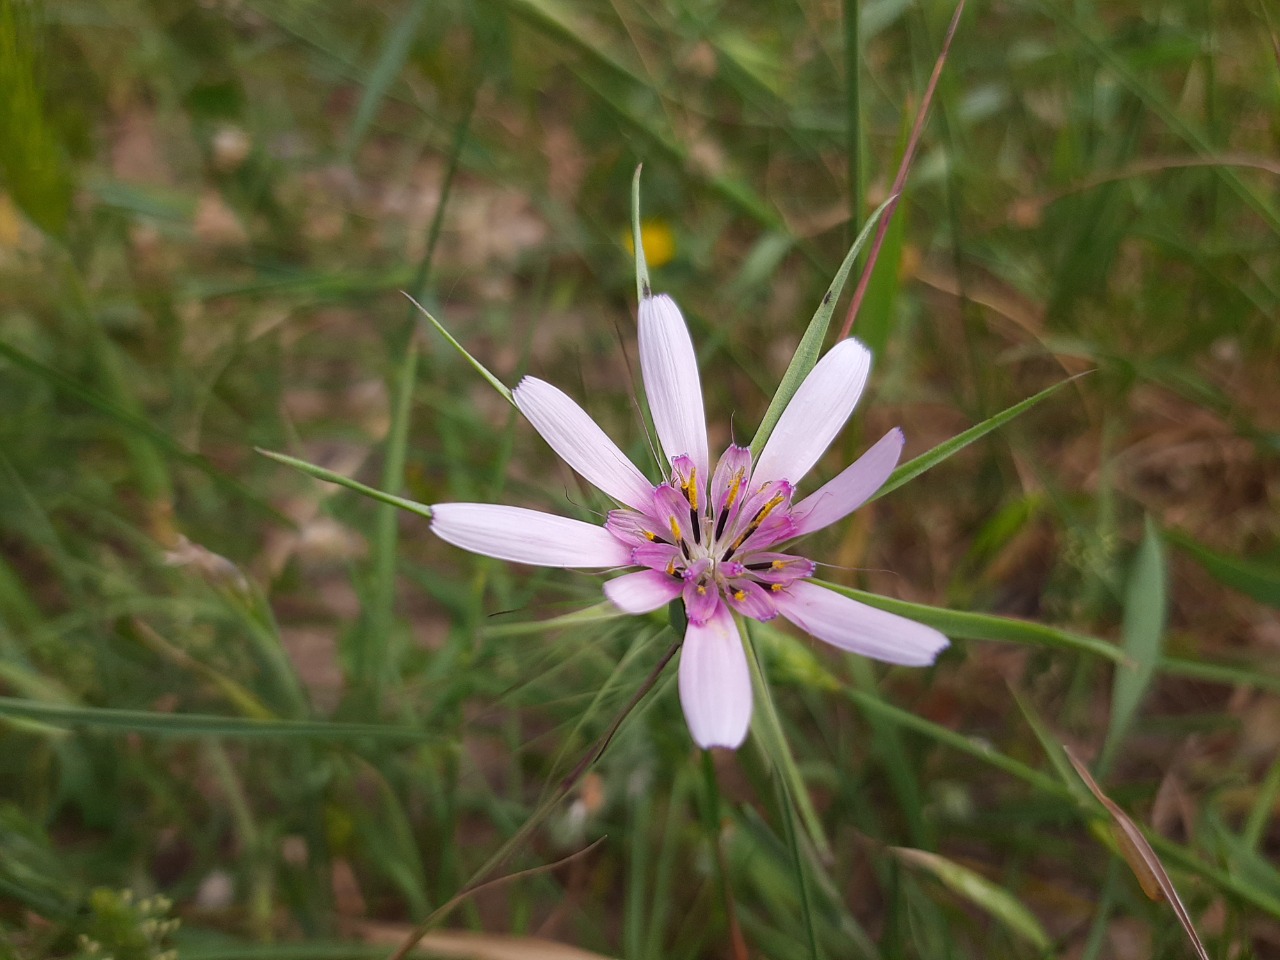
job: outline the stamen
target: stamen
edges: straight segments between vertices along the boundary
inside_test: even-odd
[[[770,589],[774,592],[779,592],[784,589],[784,584],[780,583],[774,583],[770,585]]]
[[[675,517],[670,517],[670,526],[675,541],[679,543],[682,539],[682,534],[681,529]]]
[[[755,532],[772,511],[786,499],[785,493],[778,493],[765,504],[757,513],[746,529],[733,545],[732,550],[737,550],[751,534]]]
[[[689,479],[681,484],[681,489],[685,494],[690,506],[692,512],[697,513],[699,499],[697,481],[697,470],[696,466],[691,469]]]
[[[728,494],[728,498],[724,506],[724,510],[727,511],[732,507],[743,485],[745,474],[744,469],[740,468],[736,472],[730,483]]]
[[[715,536],[717,540],[722,536],[728,520],[729,512],[729,506],[727,503],[719,515],[716,523]]]
[[[673,557],[668,563],[665,571],[668,575],[679,578],[679,576],[676,571],[676,565]]]
[[[690,521],[694,542],[700,545],[701,539],[701,521],[695,508],[691,505],[690,514]],[[694,500],[697,499],[695,494]]]
[[[734,592],[733,596],[735,600],[741,602],[746,599],[746,593],[743,589],[739,589]]]

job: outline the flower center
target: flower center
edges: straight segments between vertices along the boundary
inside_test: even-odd
[[[642,512],[624,509],[612,511],[605,526],[614,536],[633,547],[632,561],[684,581],[683,596],[690,621],[705,622],[722,601],[745,615],[764,621],[778,614],[772,595],[814,572],[814,563],[802,557],[776,552],[772,548],[796,535],[797,523],[792,516],[793,485],[783,479],[752,486],[750,450],[734,445],[724,452],[708,485],[689,456],[674,458],[670,480],[654,488],[652,507]]]

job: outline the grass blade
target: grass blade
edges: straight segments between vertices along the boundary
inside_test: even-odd
[[[953,15],[925,92],[915,118],[907,146],[892,185],[884,216],[880,221],[872,247],[839,334],[840,340],[848,336],[865,295],[891,220],[901,195],[914,158],[934,94],[965,6],[965,0],[959,0]]]
[[[1006,424],[1033,407],[1067,384],[1089,373],[1087,371],[1048,387],[934,447],[925,453],[899,466],[872,499],[877,499],[894,490],[940,463],[992,431]]]
[[[407,7],[398,20],[390,25],[381,52],[365,86],[348,131],[343,157],[344,163],[351,164],[377,112],[379,105],[406,62],[421,23],[430,5],[430,0],[409,0]]]
[[[1117,663],[1126,663],[1125,653],[1114,645],[1100,639],[1032,622],[988,614],[960,611],[894,599],[823,581],[817,581],[827,588],[864,603],[917,621],[933,627],[955,639],[968,639],[1018,643],[1087,653]]]
[[[1130,663],[1118,665],[1114,676],[1111,718],[1099,765],[1099,770],[1107,770],[1132,721],[1142,697],[1150,683],[1162,650],[1167,607],[1166,566],[1159,533],[1148,517],[1144,538],[1140,547],[1127,585],[1123,627],[1123,647]]]
[[[213,737],[233,739],[258,739],[336,741],[368,740],[386,742],[419,743],[432,740],[434,735],[426,731],[407,727],[360,723],[232,717],[204,714],[159,713],[151,711],[47,703],[11,697],[0,697],[0,717],[31,720],[59,727],[86,728],[122,733],[137,733],[165,737]]]
[[[782,413],[804,379],[818,362],[832,315],[849,273],[870,234],[871,230],[885,213],[893,199],[892,197],[879,206],[868,219],[850,248],[811,320],[765,413],[751,445],[752,456],[758,458]]]
[[[1166,538],[1187,553],[1219,581],[1261,603],[1280,608],[1280,566],[1222,554],[1210,549],[1183,532],[1174,529],[1163,532]]]
[[[984,911],[1010,931],[1041,951],[1048,952],[1053,944],[1050,937],[1034,914],[1006,890],[975,871],[943,856],[923,850],[901,847],[890,847],[893,854],[904,863],[928,872],[950,889]]]

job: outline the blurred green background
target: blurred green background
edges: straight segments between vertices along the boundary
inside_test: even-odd
[[[411,0],[348,4],[303,0],[0,1],[0,957],[237,958],[384,956],[513,834],[606,729],[670,643],[658,618],[550,621],[598,602],[597,579],[477,559],[431,539],[425,523],[257,457],[254,446],[280,450],[422,501],[496,500],[587,516],[602,505],[410,307],[410,291],[507,384],[532,372],[573,394],[639,462],[646,447],[632,408],[635,292],[627,246],[631,174],[640,161],[653,283],[683,306],[702,360],[713,446],[751,435],[812,311],[863,220],[887,194],[953,8],[933,0],[659,0]],[[887,670],[778,630],[759,636],[791,751],[830,851],[818,853],[758,738],[704,765],[688,737],[669,670],[588,775],[502,870],[545,864],[608,837],[572,864],[470,898],[425,942],[435,956],[691,958],[1190,957],[1169,905],[1147,900],[1056,744],[1087,758],[1112,798],[1149,829],[1214,958],[1280,956],[1280,545],[1280,16],[1263,0],[970,0],[940,83],[919,155],[854,329],[878,358],[868,397],[817,472],[828,478],[892,425],[903,425],[912,457],[1073,373],[1093,372],[823,536],[828,578],[893,598],[973,614],[946,622],[956,644],[932,671]]]

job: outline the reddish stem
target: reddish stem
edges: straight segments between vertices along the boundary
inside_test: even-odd
[[[915,118],[909,140],[890,192],[891,200],[879,222],[867,260],[854,293],[843,325],[839,333],[839,340],[848,337],[864,297],[890,223],[900,199],[903,188],[913,162],[937,84],[944,66],[965,5],[965,0],[959,0],[934,67],[922,101]]]

